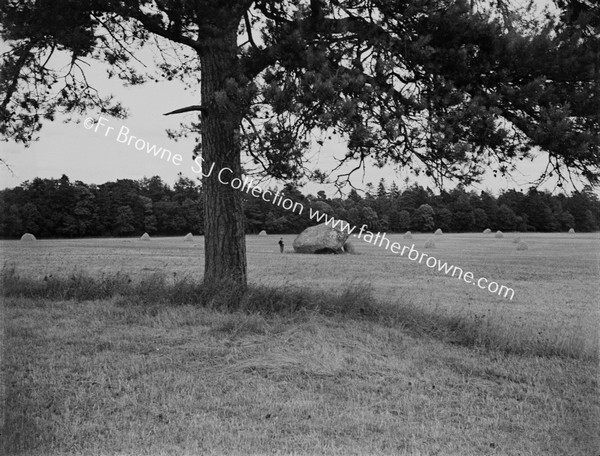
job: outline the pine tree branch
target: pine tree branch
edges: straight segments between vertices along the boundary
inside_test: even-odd
[[[252,26],[249,17],[248,12],[244,13],[244,18],[247,31],[248,39],[251,44],[255,49],[260,50],[260,48],[259,48],[254,40],[252,32]]]
[[[36,42],[31,40],[18,51],[20,55],[15,63],[10,75],[10,83],[6,84],[7,87],[5,95],[0,106],[0,113],[2,113],[2,118],[6,115],[5,111],[11,99],[17,88],[21,71],[26,64],[28,59],[32,57],[30,53],[35,46]]]
[[[164,116],[189,112],[196,111],[200,111],[203,115],[207,116],[208,114],[208,110],[206,107],[199,105],[192,105],[186,107],[174,110],[170,112],[162,114],[164,115]]]
[[[150,32],[172,41],[188,46],[196,50],[200,49],[201,46],[200,37],[196,40],[184,35],[181,31],[177,31],[172,28],[168,29],[164,28],[160,22],[155,18],[143,13],[141,10],[135,7],[131,7],[113,4],[105,11],[108,13],[114,12],[125,19],[134,19],[138,21]]]

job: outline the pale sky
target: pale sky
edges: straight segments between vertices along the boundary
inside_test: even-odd
[[[27,148],[14,142],[0,143],[2,151],[0,155],[11,167],[14,177],[6,167],[0,167],[0,188],[11,188],[36,177],[47,178],[58,178],[64,173],[73,181],[77,180],[98,184],[119,179],[137,179],[159,175],[166,183],[173,184],[179,172],[192,179],[198,176],[192,171],[193,162],[191,157],[194,144],[192,137],[175,142],[167,137],[166,128],[176,129],[181,121],[195,119],[196,114],[162,116],[164,112],[199,102],[190,92],[186,92],[183,87],[174,82],[156,83],[150,82],[142,86],[125,87],[117,80],[107,80],[102,73],[97,72],[96,77],[105,91],[116,95],[130,111],[130,115],[126,120],[110,118],[102,126],[89,130],[84,127],[84,120],[88,117],[98,118],[97,114],[75,117],[80,123],[64,123],[60,121],[45,124],[39,135],[40,139]],[[541,168],[541,160],[536,163],[521,162],[516,181],[490,175],[474,188],[478,190],[489,189],[497,192],[502,189],[519,188],[526,190]],[[369,181],[376,185],[382,177],[389,183],[395,180],[401,188],[407,176],[425,186],[434,186],[426,179],[416,179],[407,172],[398,173],[390,167],[382,169],[371,167],[364,176],[358,171],[352,183],[362,189]],[[136,149],[133,144],[129,145],[117,141],[119,131],[123,126],[130,130],[127,137],[133,135],[141,139],[151,147],[162,148],[183,156],[183,162],[178,166],[168,161]],[[313,167],[326,171],[331,170],[335,165],[334,156],[342,156],[345,146],[342,142],[331,141],[324,145],[320,153],[313,153]],[[320,188],[333,195],[332,188],[310,183],[303,192],[315,194]]]
[[[164,117],[162,113],[199,102],[197,96],[176,82],[153,83],[149,82],[142,86],[124,87],[119,79],[108,80],[104,68],[90,59],[91,68],[87,76],[103,95],[114,94],[129,110],[130,116],[124,120],[110,118],[101,128],[89,130],[84,127],[84,121],[88,116],[74,116],[80,123],[64,123],[59,120],[52,123],[46,123],[39,134],[40,139],[27,148],[13,142],[0,142],[0,157],[10,165],[14,175],[5,166],[0,166],[0,188],[11,188],[36,177],[47,178],[58,178],[65,173],[72,181],[79,180],[89,184],[98,184],[119,179],[139,179],[156,175],[172,186],[179,172],[192,179],[198,176],[192,171],[192,153],[194,142],[192,138],[175,141],[168,138],[165,129],[177,129],[181,121],[195,120],[196,114],[175,115]],[[531,163],[519,162],[519,172],[514,175],[515,181],[490,174],[485,177],[481,184],[474,186],[475,191],[488,189],[496,193],[504,189],[527,189],[543,167],[543,159]],[[370,167],[364,175],[358,171],[352,182],[357,188],[364,188],[368,181],[376,185],[383,176],[389,185],[394,180],[402,189],[406,176],[422,185],[433,187],[433,183],[424,178],[417,179],[408,172],[397,172],[392,167],[383,169]],[[117,133],[122,126],[150,147],[162,148],[184,157],[179,166],[136,149],[133,144],[129,145],[117,142]],[[310,167],[329,172],[335,165],[334,156],[342,156],[345,148],[343,143],[334,140],[326,143],[319,154],[314,152]],[[310,183],[301,191],[314,194],[323,188],[329,195],[334,195],[333,188]],[[555,186],[548,184],[541,188],[552,190]],[[97,120],[98,115],[90,112],[89,116]],[[148,64],[152,66],[151,59],[146,59]],[[0,49],[7,49],[1,42]]]

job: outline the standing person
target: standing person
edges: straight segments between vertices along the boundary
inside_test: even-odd
[[[284,251],[284,243],[283,238],[280,238],[279,242],[278,243],[280,248],[280,252],[283,253]]]

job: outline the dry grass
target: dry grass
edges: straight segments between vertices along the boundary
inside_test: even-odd
[[[488,320],[511,331],[516,329],[550,339],[579,337],[585,340],[589,350],[598,350],[598,339],[600,290],[598,284],[598,256],[600,241],[598,234],[541,234],[519,233],[519,237],[530,246],[527,251],[516,251],[511,239],[518,234],[508,234],[502,239],[492,239],[483,234],[447,234],[435,250],[434,256],[474,274],[513,288],[516,292],[513,300],[498,296],[401,257],[385,249],[358,240],[352,241],[358,255],[299,255],[291,252],[281,255],[275,238],[248,236],[247,249],[250,282],[277,287],[309,287],[314,290],[331,290],[352,282],[370,283],[377,299],[394,302],[399,297],[425,310]],[[7,264],[15,266],[20,273],[35,278],[76,275],[83,270],[95,277],[112,275],[116,270],[137,280],[157,272],[177,280],[185,278],[196,281],[203,272],[203,240],[199,236],[194,244],[185,243],[182,238],[153,238],[153,243],[140,243],[133,239],[98,239],[49,241],[44,239],[31,244],[0,240],[0,251]],[[431,235],[414,233],[414,240],[407,242],[399,235],[389,235],[390,240],[404,244],[422,245]],[[290,246],[295,236],[283,235],[285,243]]]
[[[348,282],[363,282],[371,284],[378,298],[388,301],[400,296],[420,307],[436,310],[441,309],[468,315],[484,315],[512,327],[527,322],[548,336],[559,333],[584,335],[596,346],[599,316],[598,257],[600,246],[598,234],[537,234],[519,233],[519,238],[531,245],[526,254],[511,249],[512,234],[502,239],[492,239],[482,234],[447,234],[435,253],[436,257],[486,278],[514,288],[515,296],[512,301],[487,292],[401,257],[377,246],[359,241],[353,242],[358,255],[298,255],[291,252],[281,255],[276,239],[248,235],[249,282],[277,286],[309,286],[313,289],[334,289]],[[34,245],[10,241],[0,241],[0,251],[8,264],[13,264],[25,275],[42,279],[46,276],[66,276],[84,270],[94,276],[109,275],[118,270],[136,279],[158,272],[169,276],[199,278],[203,271],[203,240],[199,237],[192,246],[179,238],[154,238],[151,244],[139,243],[132,239],[99,239],[51,241],[39,240]],[[415,234],[414,244],[418,245],[430,237],[425,234]],[[390,240],[405,245],[401,235],[390,235]],[[294,235],[283,236],[286,245],[291,245]]]
[[[106,301],[69,302],[8,298],[5,309],[9,318],[4,365],[7,378],[7,413],[4,431],[6,454],[50,455],[285,454],[344,455],[348,454],[445,455],[586,455],[598,442],[598,396],[593,364],[581,360],[497,354],[455,346],[428,338],[409,336],[402,327],[391,327],[365,319],[331,318],[315,312],[275,315],[218,312],[191,306],[163,306],[153,310]]]
[[[390,302],[381,302],[374,297],[373,289],[369,285],[362,283],[347,284],[338,291],[325,292],[297,286],[281,288],[262,285],[252,285],[242,288],[228,280],[206,284],[194,282],[186,278],[169,280],[164,275],[153,274],[134,282],[129,276],[119,273],[96,278],[81,273],[65,278],[50,277],[40,281],[20,276],[12,269],[5,268],[1,274],[2,292],[5,297],[38,299],[42,302],[62,300],[86,301],[115,299],[118,305],[137,308],[141,311],[153,313],[160,307],[189,305],[229,312],[241,312],[269,315],[293,315],[299,312],[312,312],[328,316],[364,319],[389,327],[402,327],[406,332],[416,336],[428,335],[450,344],[482,348],[509,354],[570,357],[579,359],[598,360],[598,352],[586,345],[580,337],[565,338],[561,335],[551,339],[524,331],[500,327],[482,315],[469,316],[445,311],[433,312],[400,299]]]
[[[390,251],[358,241],[354,243],[359,255],[279,255],[276,239],[248,237],[249,273],[253,286],[241,297],[232,290],[200,290],[195,279],[203,269],[202,241],[192,245],[179,239],[153,239],[152,243],[110,239],[69,241],[0,242],[3,257],[21,273],[4,282],[3,293],[15,292],[3,301],[3,371],[7,396],[5,440],[7,454],[57,455],[225,454],[590,455],[599,447],[598,342],[598,234],[518,235],[531,246],[527,251],[515,252],[511,232],[500,240],[481,234],[445,235],[434,256],[516,289],[512,302],[394,255]],[[429,236],[415,235],[416,246]],[[402,236],[388,236],[403,244]]]

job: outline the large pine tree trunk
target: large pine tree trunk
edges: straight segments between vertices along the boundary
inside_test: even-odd
[[[201,125],[202,142],[201,153],[203,166],[205,255],[205,266],[204,283],[210,283],[229,278],[245,286],[247,279],[247,270],[243,215],[242,192],[222,183],[218,180],[218,173],[225,168],[230,168],[222,174],[223,180],[230,181],[235,177],[241,177],[241,164],[239,138],[240,118],[235,99],[229,99],[225,96],[225,83],[227,79],[233,77],[236,65],[236,33],[228,33],[224,38],[215,40],[200,53],[201,69],[201,89],[202,103],[208,111],[202,114]],[[206,176],[212,169],[212,174]]]

